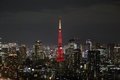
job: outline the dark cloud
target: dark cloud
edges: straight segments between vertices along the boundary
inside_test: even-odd
[[[119,1],[117,0],[1,0],[0,6],[1,4],[1,8],[0,10],[3,11],[40,11],[46,9],[63,9],[67,7],[81,7],[85,6],[83,7],[90,6],[95,4],[99,4],[102,3],[102,4],[106,3],[108,4],[113,3]]]
[[[105,42],[120,41],[119,34],[120,34],[119,30],[120,30],[120,5],[119,7],[120,2],[116,0],[42,0],[1,0],[0,5],[0,36],[3,37],[3,40],[8,41],[14,41],[26,43],[31,44],[36,40],[38,39],[42,40],[45,44],[56,44],[57,42],[57,32],[58,20],[58,16],[62,16],[62,22],[63,34],[64,42],[69,41],[67,40],[74,37],[78,37],[82,40],[84,40],[90,38],[94,40],[102,41]]]

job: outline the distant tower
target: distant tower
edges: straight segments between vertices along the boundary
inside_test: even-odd
[[[59,62],[63,62],[64,60],[64,55],[62,45],[62,34],[61,21],[61,16],[59,19],[59,23],[58,36],[58,45],[57,54],[56,61]]]

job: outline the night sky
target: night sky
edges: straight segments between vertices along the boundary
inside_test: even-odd
[[[80,38],[81,42],[87,39],[90,39],[94,41],[111,42],[120,42],[120,1],[118,0],[0,0],[0,37],[2,37],[2,41],[10,42],[14,42],[25,43],[29,45],[34,43],[35,40],[41,40],[45,44],[57,44],[57,37],[58,21],[58,17],[61,16],[62,18],[63,40],[65,44],[69,39],[76,37]]]

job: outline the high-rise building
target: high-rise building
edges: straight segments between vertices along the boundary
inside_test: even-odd
[[[16,43],[8,43],[9,47],[9,56],[17,56],[17,48],[18,44]]]
[[[116,44],[114,47],[114,56],[115,54],[114,59],[114,64],[120,64],[120,44]]]
[[[27,50],[26,45],[21,45],[19,48],[20,55],[19,53],[20,58],[22,58],[24,60],[26,58],[27,54],[27,52],[26,54]]]
[[[75,67],[73,66],[78,67],[75,65],[78,65],[80,63],[82,55],[81,56],[81,52],[80,48],[78,48],[76,43],[74,39],[70,39],[68,44],[68,48],[65,49],[65,58],[66,62],[65,60],[67,66],[70,67]]]
[[[92,43],[90,39],[86,40],[86,50],[92,50]]]
[[[111,43],[107,45],[108,53],[108,59],[111,60],[112,63],[114,63],[115,55],[114,51],[115,43]]]
[[[91,80],[100,80],[100,51],[96,50],[92,50],[94,51],[88,51],[88,79]]]
[[[58,45],[57,54],[56,61],[59,62],[63,62],[64,60],[64,52],[62,46],[62,33],[61,22],[61,18],[59,18],[59,23],[58,36]]]
[[[45,55],[43,46],[41,40],[40,42],[39,40],[35,42],[34,49],[34,55],[36,59],[45,59]]]

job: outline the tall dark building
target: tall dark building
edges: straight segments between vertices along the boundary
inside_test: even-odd
[[[92,50],[92,43],[90,39],[86,40],[86,50]]]
[[[114,63],[115,55],[114,51],[115,43],[111,43],[107,45],[108,53],[108,59],[111,60],[112,63]]]
[[[19,57],[23,60],[25,60],[27,56],[27,50],[26,45],[21,45],[19,48]]]
[[[80,48],[77,48],[77,45],[74,39],[70,39],[68,44],[68,48],[64,51],[66,51],[65,54],[65,60],[67,67],[65,67],[74,72],[76,72],[77,69],[80,68],[80,63],[82,59],[82,56]]]
[[[45,55],[44,48],[42,42],[38,40],[38,41],[35,42],[34,49],[34,55],[36,59],[45,59]]]
[[[94,50],[92,51],[88,51],[88,80],[100,80],[100,51]]]
[[[120,44],[116,44],[116,46],[114,48],[115,56],[114,60],[115,64],[120,64]]]

